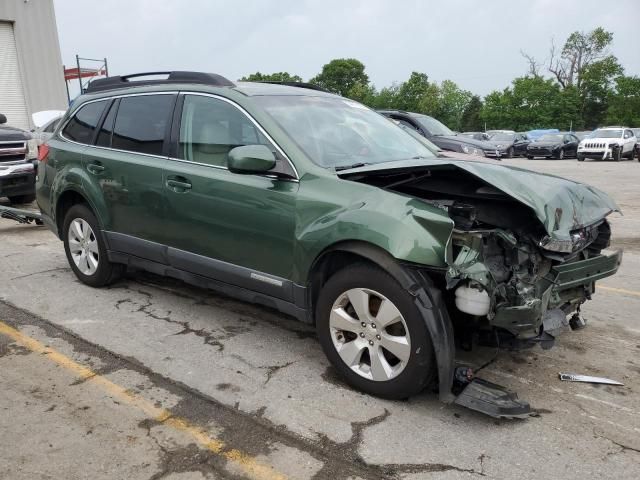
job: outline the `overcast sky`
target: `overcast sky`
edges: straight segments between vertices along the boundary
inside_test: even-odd
[[[54,0],[63,61],[67,65],[75,63],[75,54],[96,58],[108,57],[111,75],[158,70],[197,70],[219,73],[233,80],[256,71],[267,73],[282,71],[298,74],[306,80],[319,72],[323,64],[334,58],[356,58],[363,62],[371,80],[378,88],[407,79],[412,71],[425,72],[434,80],[452,79],[464,88],[482,95],[507,86],[513,78],[525,74],[527,66],[519,51],[523,49],[541,59],[546,57],[552,36],[560,44],[575,30],[588,31],[598,26],[614,32],[613,53],[617,56],[628,74],[640,75],[640,0],[494,0],[487,2],[464,0],[421,1],[415,0],[139,0]]]

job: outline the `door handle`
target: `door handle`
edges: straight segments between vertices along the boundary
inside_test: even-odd
[[[86,167],[89,172],[94,174],[98,174],[102,173],[105,169],[105,168],[102,164],[98,163],[90,163]]]
[[[186,179],[181,177],[175,178],[167,178],[166,184],[169,188],[176,192],[181,193],[192,188],[192,184]]]

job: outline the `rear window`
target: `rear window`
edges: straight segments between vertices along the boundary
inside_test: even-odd
[[[79,110],[71,119],[67,124],[62,132],[65,138],[77,142],[87,144],[91,143],[97,126],[104,109],[108,101],[104,100],[91,103],[82,106]]]
[[[167,94],[156,94],[121,98],[114,125],[111,143],[111,148],[153,155],[161,155],[166,131],[175,96]]]

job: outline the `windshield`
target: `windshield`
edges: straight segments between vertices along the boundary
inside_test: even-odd
[[[454,135],[456,134],[445,125],[437,120],[431,117],[424,115],[414,115],[413,118],[430,134],[435,136],[446,135]]]
[[[491,140],[500,141],[511,141],[515,138],[515,134],[503,133],[496,133],[490,137]]]
[[[622,137],[622,130],[620,129],[597,129],[593,134],[591,138],[618,138]]]
[[[559,134],[545,134],[547,135],[542,135],[538,140],[538,142],[562,142],[563,140],[563,135]]]
[[[381,115],[358,103],[347,99],[332,97],[294,96],[261,96],[254,98],[289,136],[311,159],[314,163],[327,168],[343,168],[356,165],[378,163],[416,158],[436,158],[427,148],[403,130]]]

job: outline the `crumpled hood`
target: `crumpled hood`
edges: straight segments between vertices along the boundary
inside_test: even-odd
[[[486,162],[438,159],[424,159],[382,163],[339,172],[340,177],[383,171],[404,170],[420,171],[433,168],[444,169],[458,169],[466,171],[532,209],[545,228],[550,237],[559,240],[570,240],[572,231],[598,222],[614,211],[620,212],[619,207],[608,194],[594,187],[567,179],[547,174],[539,173],[524,169]]]

